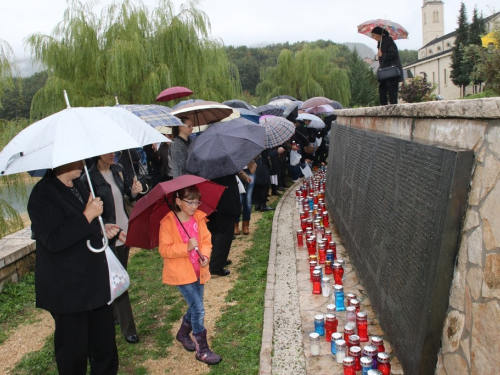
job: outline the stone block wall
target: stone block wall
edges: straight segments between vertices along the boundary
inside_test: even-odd
[[[416,139],[475,151],[475,160],[471,182],[468,206],[460,241],[461,245],[455,267],[447,314],[442,335],[442,344],[435,372],[436,375],[485,374],[497,374],[500,367],[499,347],[500,323],[500,97],[487,99],[444,101],[342,110],[337,112],[339,124],[367,130],[379,131],[411,139]]]
[[[2,291],[3,285],[7,282],[17,282],[21,277],[29,272],[34,271],[35,263],[35,241],[31,239],[31,231],[29,227],[0,239],[0,292]]]

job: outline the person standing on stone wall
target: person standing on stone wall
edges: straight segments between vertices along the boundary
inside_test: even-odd
[[[380,68],[383,68],[393,66],[397,66],[401,73],[399,77],[389,79],[379,82],[379,99],[380,105],[394,104],[398,104],[398,95],[399,83],[403,81],[403,70],[399,55],[398,49],[394,41],[387,31],[377,26],[371,32],[373,38],[378,42],[377,45],[378,51],[376,56],[379,60]]]

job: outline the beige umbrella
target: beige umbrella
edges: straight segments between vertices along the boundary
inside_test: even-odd
[[[232,119],[240,117],[239,112],[230,107],[217,102],[204,101],[202,102],[195,102],[184,105],[171,112],[171,114],[179,118],[186,117],[192,120],[194,126],[197,126],[199,132],[207,128],[205,126],[213,123],[220,122],[231,116]]]

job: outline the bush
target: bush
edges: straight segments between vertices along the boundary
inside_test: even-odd
[[[435,100],[435,96],[434,92],[437,87],[437,85],[433,83],[429,83],[427,80],[427,76],[425,73],[421,73],[424,77],[417,76],[409,83],[404,82],[400,87],[399,96],[401,99],[408,103],[415,103],[428,101]]]

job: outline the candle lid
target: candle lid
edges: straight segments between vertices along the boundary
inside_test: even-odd
[[[371,339],[372,344],[376,344],[378,345],[382,343],[383,341],[383,339],[379,336],[372,336]]]
[[[352,357],[348,356],[343,359],[343,364],[346,366],[354,366],[355,362],[355,359]]]
[[[342,338],[342,334],[338,332],[334,332],[333,334],[332,332],[331,338],[334,342],[338,341]]]
[[[327,313],[325,316],[327,321],[335,320],[336,318],[335,314]]]
[[[347,324],[344,328],[344,333],[349,334],[354,334],[355,330],[355,329],[354,325],[351,324]]]
[[[373,364],[373,359],[370,357],[364,356],[360,358],[360,362],[363,367],[371,367]]]
[[[336,246],[336,243],[333,241],[331,241],[329,242],[330,246]]]
[[[331,249],[327,249],[326,252],[329,253],[333,253],[333,250]]]
[[[377,351],[377,349],[373,346],[369,345],[365,345],[363,349],[363,354],[366,354],[368,356],[373,356]]]
[[[350,334],[349,341],[351,343],[358,343],[360,341],[360,337],[358,335],[352,334],[351,336]]]
[[[314,270],[313,272],[313,276],[320,276],[321,272],[320,270]]]
[[[333,268],[341,268],[342,267],[340,263],[336,262],[333,264]],[[333,253],[333,250],[332,251]]]
[[[357,318],[364,319],[368,318],[367,317],[367,313],[363,311],[362,311],[360,312],[359,312],[356,314]],[[353,307],[355,306],[350,306]]]
[[[346,346],[346,341],[342,339],[339,339],[335,341],[335,344],[340,348],[342,348]]]
[[[336,311],[336,307],[335,304],[331,304],[327,305],[327,311]]]
[[[351,346],[349,350],[349,354],[356,357],[361,355],[361,348],[358,346]]]
[[[348,306],[347,308],[346,306],[346,311],[353,312],[357,309],[356,308],[355,306]]]
[[[368,369],[367,375],[383,375],[381,371],[373,369],[369,370]]]
[[[327,277],[323,277],[322,280],[323,283],[330,283],[330,278]]]
[[[298,233],[302,234],[303,232],[303,230],[302,229],[298,229],[297,232]]]
[[[314,319],[317,320],[323,320],[324,318],[324,316],[320,314],[316,315],[315,315]]]
[[[343,290],[343,286],[341,285],[336,284],[334,287],[335,290],[337,291],[341,291]]]
[[[319,340],[319,334],[315,332],[313,332],[309,334],[310,341],[311,340]]]
[[[359,300],[358,300],[355,298],[351,298],[350,300],[350,304],[353,306],[355,306],[359,305]],[[348,298],[349,300],[349,297]]]
[[[356,294],[352,293],[347,293],[346,297],[349,299],[355,299],[357,297]]]
[[[377,354],[377,360],[381,363],[389,363],[390,361],[390,355],[388,353],[384,352]]]
[[[337,263],[341,264],[342,265],[346,264],[345,263],[345,261],[341,259],[337,259]]]

